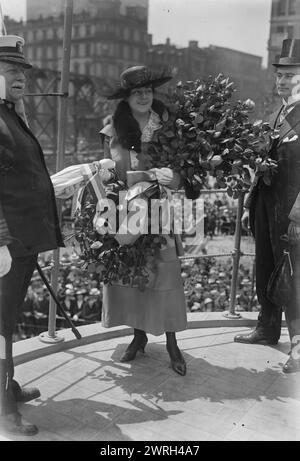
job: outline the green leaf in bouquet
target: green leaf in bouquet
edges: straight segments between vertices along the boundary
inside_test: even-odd
[[[226,188],[227,185],[225,181],[219,180],[221,181],[217,181],[217,184],[218,188]]]
[[[168,131],[167,131],[164,133],[167,138],[173,138],[174,136],[174,132],[170,130]]]
[[[216,131],[214,134],[214,138],[217,139],[221,136],[222,132],[220,131]]]
[[[236,142],[233,148],[235,152],[239,153],[243,152],[243,148],[237,143]]]
[[[194,174],[194,179],[200,184],[202,184],[202,181],[200,177],[196,174]]]
[[[96,271],[96,264],[94,263],[89,263],[87,267],[87,272],[92,273]]]
[[[163,145],[163,149],[165,153],[166,152],[171,155],[172,155],[174,151],[173,150],[170,146],[166,145]]]
[[[227,188],[227,193],[229,197],[232,197],[233,195],[233,190],[229,185]]]

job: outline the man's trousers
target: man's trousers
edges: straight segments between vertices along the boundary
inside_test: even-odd
[[[17,408],[15,399],[13,393],[13,386],[17,383],[13,382],[14,370],[12,350],[13,334],[15,329],[18,313],[25,298],[26,294],[37,260],[37,255],[29,255],[31,256],[13,258],[11,269],[5,276],[0,278],[0,414],[6,414],[15,412]]]
[[[269,300],[267,296],[267,287],[269,279],[276,265],[280,260],[287,243],[280,237],[287,233],[288,219],[284,218],[285,214],[281,212],[280,204],[272,206],[269,194],[259,191],[255,208],[255,237],[256,259],[256,287],[257,295],[261,308],[258,318],[257,328],[262,330],[269,337],[278,340],[280,336],[281,328],[282,308],[276,305]],[[289,331],[290,339],[300,334],[300,300],[299,296],[300,284],[300,250],[299,245],[294,245],[289,248],[294,271],[293,282],[293,287],[289,302],[284,308],[287,325]]]

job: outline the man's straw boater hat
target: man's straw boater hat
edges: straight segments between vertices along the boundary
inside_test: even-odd
[[[284,41],[283,39],[281,54],[278,59],[277,62],[273,63],[274,68],[275,67],[288,66],[300,66],[300,39],[285,39]]]
[[[130,91],[136,88],[147,86],[157,87],[162,85],[172,79],[171,73],[168,69],[164,69],[159,73],[145,66],[135,66],[129,68],[122,72],[120,76],[120,80],[119,84],[114,93],[107,96],[108,99],[120,99],[128,97],[130,95]]]
[[[24,38],[14,35],[4,35],[0,37],[0,61],[9,62],[17,64],[21,64],[25,68],[32,68],[32,65],[27,62],[23,53],[23,47],[25,43]]]

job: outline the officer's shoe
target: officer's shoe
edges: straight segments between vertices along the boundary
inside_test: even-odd
[[[254,329],[253,331],[247,334],[243,334],[237,335],[234,337],[234,341],[236,342],[250,344],[267,344],[274,345],[278,343],[278,339],[276,339],[273,337],[268,335],[262,331],[257,329]]]
[[[294,359],[291,355],[283,367],[282,370],[284,373],[292,373],[300,371],[300,359]]]
[[[9,414],[0,416],[0,430],[8,434],[28,436],[32,436],[38,433],[38,428],[33,424],[31,424],[22,419],[22,415],[18,412],[14,412]]]
[[[31,387],[25,388],[27,387],[18,387],[20,388],[13,390],[14,396],[17,402],[24,402],[22,403],[28,402],[37,398],[41,396],[41,394],[38,388]]]

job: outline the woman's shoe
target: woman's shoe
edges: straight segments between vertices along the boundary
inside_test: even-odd
[[[176,345],[176,349],[171,350],[167,343],[167,350],[169,354],[171,361],[171,365],[174,371],[179,374],[183,376],[186,375],[186,363],[181,353],[180,349]]]
[[[145,348],[148,341],[148,339],[146,335],[141,337],[137,337],[135,336],[133,340],[125,352],[120,359],[120,362],[126,362],[134,360],[138,351],[144,353]]]

